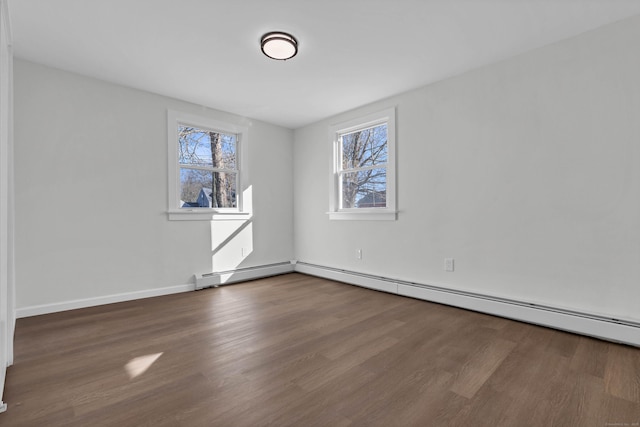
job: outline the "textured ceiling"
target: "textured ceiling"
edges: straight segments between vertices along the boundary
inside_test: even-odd
[[[640,1],[632,0],[277,0],[9,0],[15,56],[58,68],[292,128],[303,126],[334,114],[531,50],[640,13]],[[300,43],[300,54],[286,62],[269,60],[260,52],[260,35],[273,30],[282,30],[294,34]]]

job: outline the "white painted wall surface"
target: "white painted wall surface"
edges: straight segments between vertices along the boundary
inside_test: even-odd
[[[640,321],[640,128],[640,16],[616,23],[559,43],[419,89],[296,130],[294,148],[294,240],[296,256],[300,261],[372,274],[631,320]],[[397,106],[398,221],[332,221],[328,220],[329,155],[328,126],[390,106]],[[455,272],[444,272],[443,258],[455,258]],[[355,249],[362,248],[362,260],[355,258]]]
[[[16,272],[18,309],[22,308],[193,283],[193,273],[209,273],[216,269],[240,268],[286,261],[292,259],[292,131],[272,125],[149,93],[135,90],[20,60],[15,61]],[[167,217],[167,108],[248,126],[250,143],[248,151],[249,174],[244,188],[251,192],[254,216],[239,238],[251,249],[242,254],[235,241],[216,251],[213,245],[223,233],[229,233],[229,223],[204,221],[169,221]]]

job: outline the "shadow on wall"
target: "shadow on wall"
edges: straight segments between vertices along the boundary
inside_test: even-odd
[[[249,219],[239,219],[219,220],[211,221],[211,246],[212,250],[211,254],[212,258],[211,272],[221,272],[232,271],[238,268],[249,256],[253,251],[253,220],[251,216]],[[243,211],[253,212],[252,199],[252,186],[249,187],[243,191]]]

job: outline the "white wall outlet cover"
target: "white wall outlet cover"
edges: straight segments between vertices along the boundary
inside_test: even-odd
[[[452,258],[445,258],[444,263],[444,267],[445,271],[449,272],[453,272],[454,270],[454,259]]]

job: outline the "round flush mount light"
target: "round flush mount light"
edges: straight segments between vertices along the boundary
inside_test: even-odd
[[[270,32],[262,36],[261,41],[261,48],[263,53],[268,57],[277,60],[286,60],[295,56],[298,51],[298,43],[295,37],[285,32]]]

